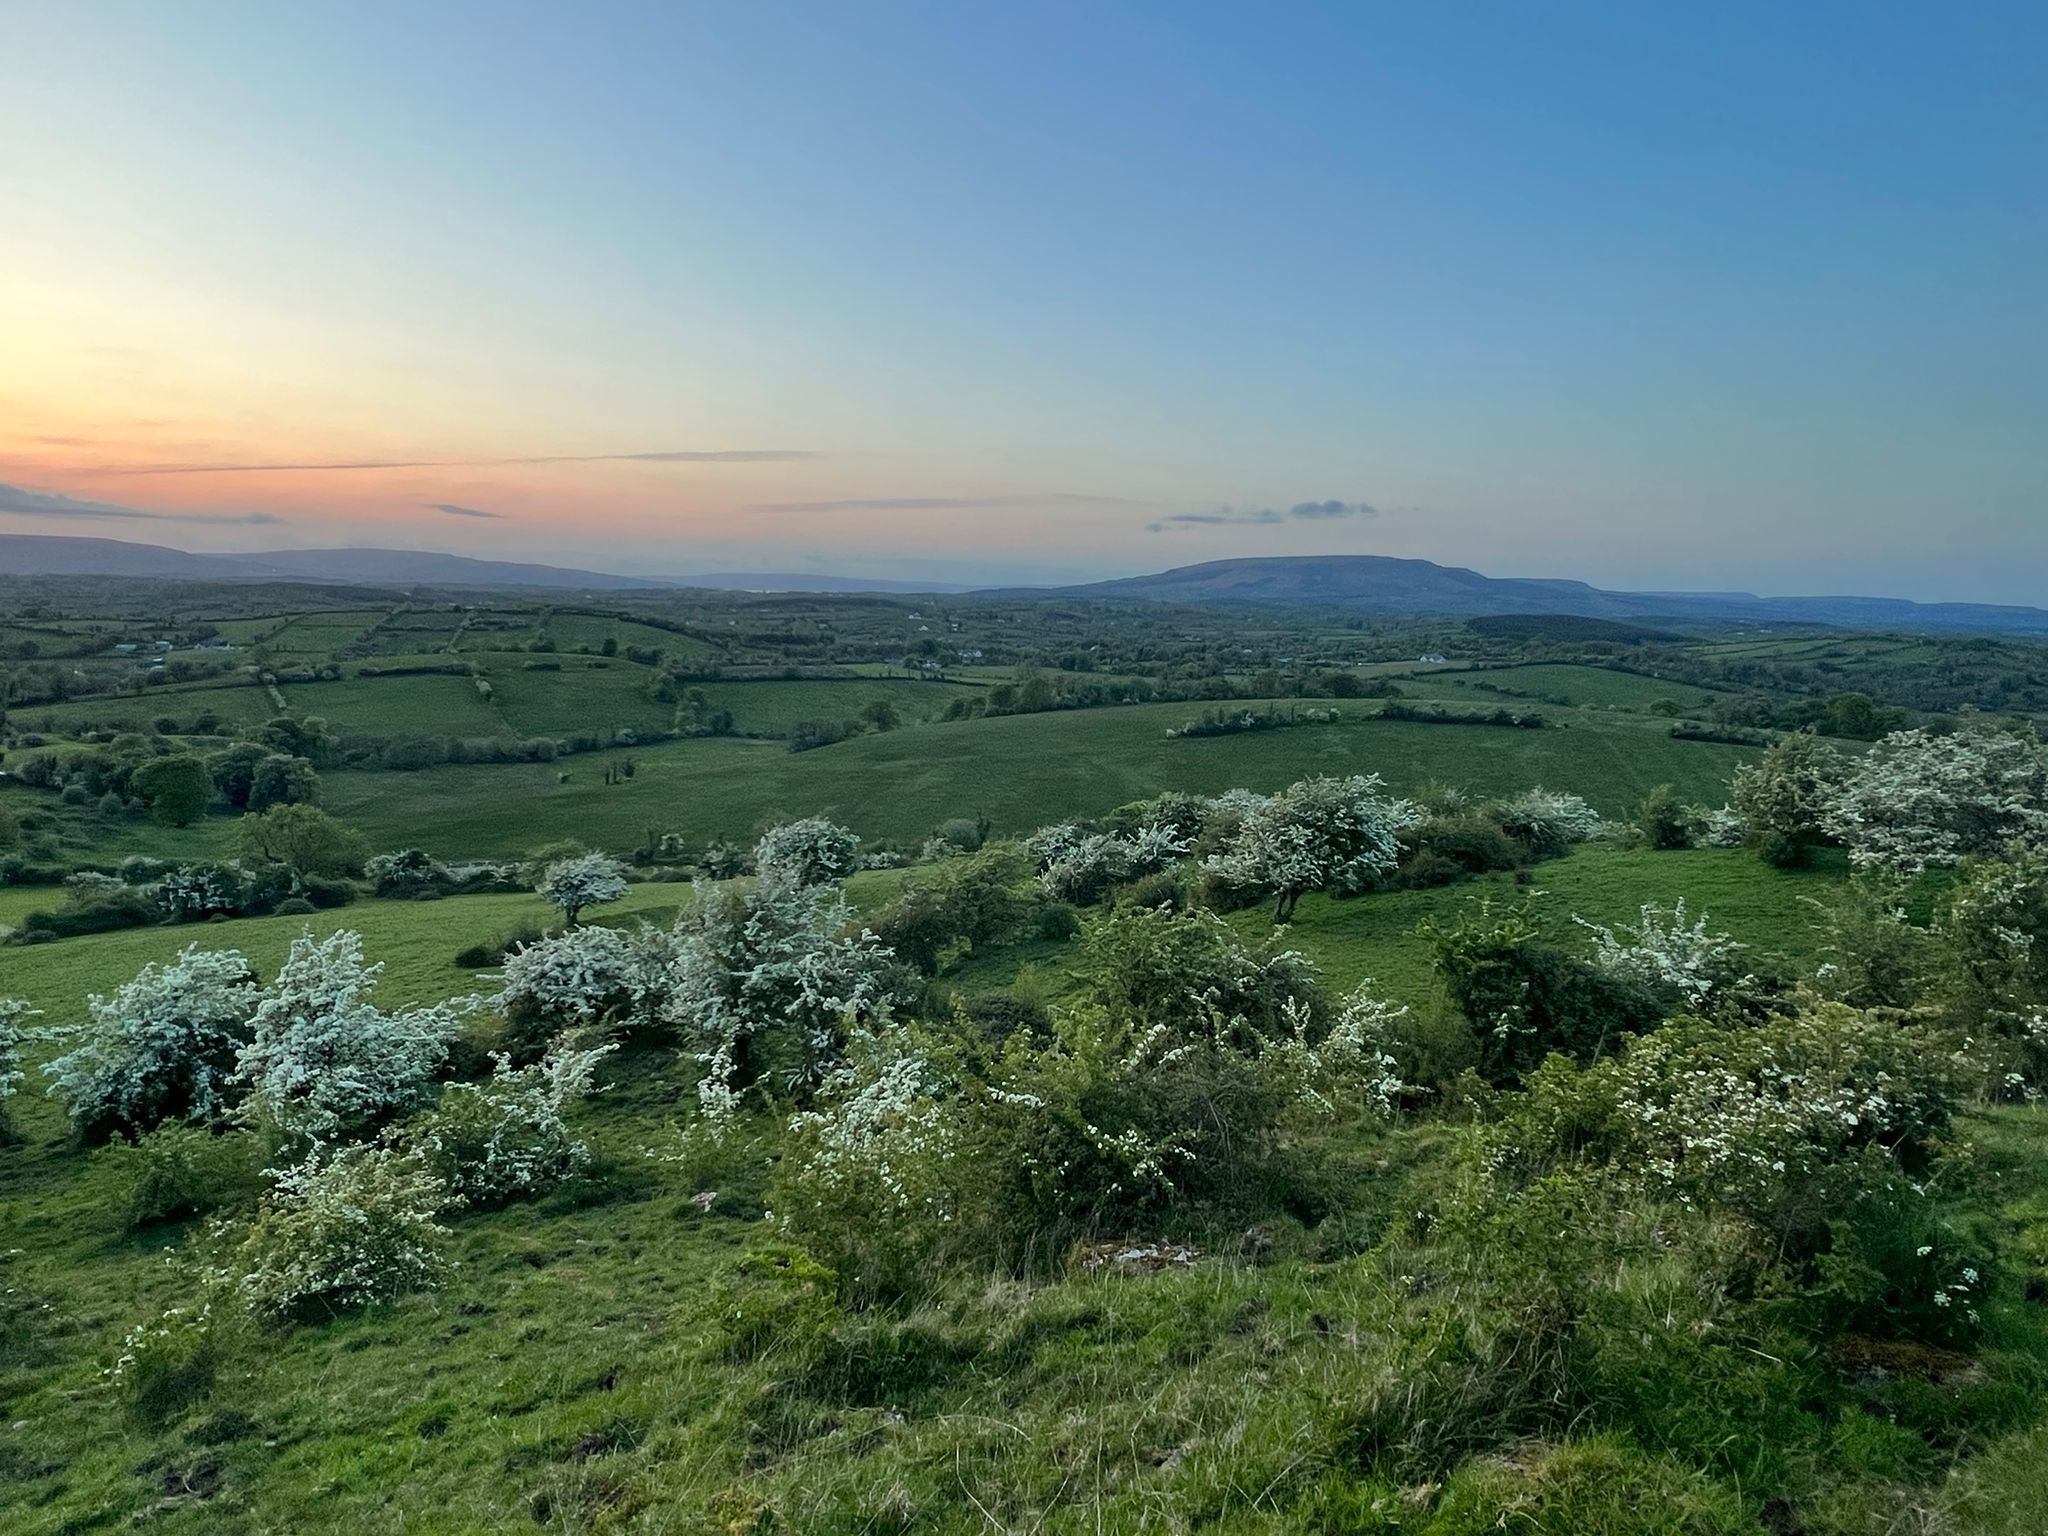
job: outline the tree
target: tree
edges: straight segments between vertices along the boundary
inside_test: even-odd
[[[1242,817],[1228,847],[1204,866],[1225,885],[1269,892],[1275,896],[1274,921],[1289,921],[1302,894],[1313,889],[1342,894],[1357,892],[1395,867],[1399,856],[1398,833],[1420,819],[1411,802],[1386,796],[1378,774],[1341,779],[1322,777],[1300,781],[1270,798],[1231,806],[1231,813]]]
[[[22,1027],[21,1021],[39,1012],[20,1000],[0,996],[0,1145],[13,1140],[13,1133],[7,1117],[4,1101],[14,1094],[24,1075],[20,1060],[21,1046],[30,1033]]]
[[[239,825],[242,856],[257,863],[277,864],[291,871],[298,889],[310,878],[347,876],[360,872],[369,853],[365,842],[352,830],[318,807],[302,804],[277,805],[259,814],[246,814]]]
[[[1828,809],[1827,830],[1847,847],[1855,866],[1911,874],[1928,867],[1952,865],[1969,856],[1997,856],[2010,842],[2048,840],[2048,753],[2030,729],[2009,731],[1980,726],[1941,736],[1921,728],[1887,735],[1859,762]]]
[[[244,957],[236,951],[202,951],[190,945],[168,964],[150,964],[110,997],[92,995],[86,1000],[90,1017],[72,1050],[45,1065],[53,1094],[65,1102],[74,1130],[89,1141],[115,1134],[142,1135],[168,1120],[204,1123],[222,1116],[241,1097],[235,1071],[238,1052],[250,1040],[250,1021],[262,994]]]
[[[550,862],[544,869],[536,886],[537,893],[563,913],[566,923],[575,924],[584,909],[618,900],[628,889],[625,866],[603,853],[586,853]]]
[[[461,1025],[458,1015],[446,1004],[387,1015],[369,1000],[383,967],[364,963],[359,933],[343,929],[321,940],[305,934],[293,941],[286,960],[251,1018],[251,1042],[237,1054],[238,1071],[248,1084],[260,1119],[301,1142],[320,1143],[356,1136],[381,1121],[416,1108],[431,1095],[433,1079]]]
[[[175,754],[153,759],[137,768],[130,780],[131,788],[146,801],[153,816],[160,822],[177,827],[187,826],[204,815],[214,792],[214,781],[204,762],[195,755]]]
[[[848,830],[822,818],[809,818],[769,828],[756,845],[755,860],[756,870],[763,882],[803,887],[832,883],[844,879],[859,867],[859,839]]]
[[[247,804],[248,810],[260,812],[277,805],[309,804],[318,799],[318,777],[311,762],[307,758],[272,754],[256,763],[252,772]]]
[[[1670,784],[1655,787],[1639,805],[1635,818],[1637,828],[1646,844],[1653,849],[1665,850],[1682,849],[1691,846],[1691,831],[1685,811]]]
[[[872,933],[849,934],[850,912],[835,886],[761,882],[747,889],[701,883],[674,929],[662,1016],[682,1031],[705,1068],[698,1095],[707,1115],[721,1119],[737,1109],[739,1092],[774,1070],[787,1086],[807,1094],[841,1061],[848,1028],[888,1018],[894,1002],[895,957]]]
[[[1747,825],[1749,835],[1767,862],[1780,867],[1801,867],[1808,861],[1813,849],[1830,841],[1827,822],[1848,770],[1840,752],[1810,733],[1797,733],[1774,744],[1759,761],[1738,766],[1731,783],[1732,804]]]
[[[278,755],[307,759],[312,766],[325,763],[339,742],[322,717],[310,716],[302,718],[280,716],[267,721],[257,734],[259,740]]]

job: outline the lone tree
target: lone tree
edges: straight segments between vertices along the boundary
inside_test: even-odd
[[[602,853],[587,853],[551,862],[544,870],[536,887],[538,894],[563,913],[566,923],[575,924],[584,909],[618,900],[627,890],[626,868],[616,860]]]
[[[178,754],[153,759],[137,768],[131,779],[131,786],[146,801],[153,816],[165,824],[181,827],[189,825],[204,815],[214,792],[213,778],[202,759],[189,754]]]
[[[772,827],[760,838],[755,850],[756,870],[764,883],[803,888],[840,881],[859,869],[859,839],[848,830],[822,818],[809,818]]]
[[[307,879],[359,874],[369,853],[366,843],[352,830],[318,807],[305,804],[276,805],[260,814],[246,814],[241,823],[241,852],[251,862],[279,865],[291,871],[295,886],[302,889]]]
[[[1297,782],[1273,796],[1249,805],[1229,847],[1206,866],[1226,885],[1273,893],[1275,923],[1290,921],[1301,895],[1314,889],[1344,894],[1365,889],[1372,881],[1394,869],[1399,858],[1398,833],[1420,818],[1411,802],[1386,795],[1378,774],[1338,778],[1320,777]]]

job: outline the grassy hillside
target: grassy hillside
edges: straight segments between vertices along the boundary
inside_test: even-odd
[[[826,813],[871,838],[915,841],[948,817],[987,814],[1000,831],[1021,832],[1065,817],[1094,815],[1165,789],[1210,793],[1237,786],[1269,790],[1306,775],[1380,772],[1398,789],[1437,779],[1491,795],[1542,784],[1583,794],[1608,815],[1623,814],[1658,783],[1673,783],[1685,798],[1719,805],[1742,749],[1673,740],[1646,722],[1592,720],[1568,729],[1533,731],[1372,721],[1359,717],[1340,724],[1211,738],[1167,740],[1165,731],[1199,712],[1183,704],[1003,717],[900,730],[794,755],[773,744],[726,740],[688,741],[539,765],[447,766],[407,775],[397,793],[386,775],[341,772],[327,776],[326,803],[382,847],[417,844],[447,855],[495,856],[571,835],[603,846],[632,847],[651,826],[696,841],[749,836],[764,818]],[[621,786],[602,783],[604,764],[626,754],[634,759],[637,777]]]
[[[1631,920],[1645,901],[1668,905],[1678,897],[1748,946],[1764,966],[1809,967],[1815,953],[1810,910],[1801,898],[1826,892],[1842,878],[1837,870],[1779,873],[1737,850],[1654,852],[1591,846],[1539,867],[1534,888],[1520,889],[1505,875],[1432,890],[1378,893],[1350,900],[1307,896],[1286,933],[1288,944],[1307,955],[1331,984],[1347,990],[1370,977],[1386,995],[1419,1006],[1433,989],[1429,946],[1415,931],[1426,918],[1448,918],[1483,896],[1512,902],[1526,898],[1567,943],[1583,942],[1572,931],[1573,916],[1609,926]],[[175,927],[149,927],[0,951],[6,956],[5,993],[25,999],[57,1021],[73,1016],[87,993],[110,991],[150,962],[163,962],[188,945],[238,949],[266,974],[281,960],[293,936],[349,928],[363,933],[367,953],[386,964],[383,986],[392,1003],[422,1003],[467,994],[487,985],[451,961],[464,948],[556,922],[552,909],[531,893],[454,897],[429,903],[370,899],[308,917],[263,917]],[[1065,946],[1032,941],[972,959],[948,978],[973,990],[1007,986],[1025,963],[1059,970],[1070,957]],[[632,886],[624,900],[591,913],[591,920],[613,924],[670,921],[691,890],[687,884],[652,882]],[[859,910],[891,899],[906,872],[876,871],[854,877],[847,894]],[[53,889],[0,888],[0,923],[63,899]],[[1233,914],[1230,921],[1254,938],[1272,927],[1264,907]]]

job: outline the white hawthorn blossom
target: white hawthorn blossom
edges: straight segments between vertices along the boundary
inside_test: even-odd
[[[542,898],[562,912],[566,921],[573,924],[585,909],[619,900],[628,890],[625,865],[603,853],[587,853],[548,864],[535,888]]]
[[[1504,832],[1528,845],[1540,857],[1558,856],[1574,845],[1599,837],[1605,828],[1598,813],[1586,800],[1575,794],[1551,791],[1538,786],[1500,803],[1495,817]]]
[[[251,1038],[252,1018],[262,995],[246,959],[237,951],[204,951],[189,945],[169,964],[150,964],[110,996],[88,996],[89,1021],[73,1032],[74,1048],[44,1066],[54,1096],[64,1100],[74,1127],[83,1132],[146,1133],[168,1119],[202,1123],[221,1117],[240,1098],[236,1055]]]
[[[590,1093],[597,1065],[617,1047],[609,1044],[585,1048],[563,1043],[534,1065],[514,1069],[508,1056],[496,1056],[494,1076],[481,1084],[451,1084],[415,1130],[415,1142],[448,1188],[471,1205],[493,1205],[545,1191],[582,1173],[590,1163],[590,1148],[572,1135],[563,1117],[568,1105]]]
[[[2048,753],[2030,731],[2003,731],[1980,726],[1942,736],[1920,728],[1885,736],[1855,767],[1825,816],[1828,830],[1848,848],[1855,866],[1911,874],[1931,866],[1951,865],[1970,855],[1994,855],[2011,843],[2048,840]]]
[[[1302,894],[1313,889],[1342,894],[1359,891],[1394,868],[1398,858],[1398,833],[1419,821],[1419,810],[1409,801],[1385,795],[1381,778],[1377,774],[1339,779],[1323,777],[1300,781],[1248,811],[1229,846],[1205,865],[1221,881],[1236,888],[1272,892],[1276,898],[1275,920],[1288,919]]]
[[[281,1321],[311,1311],[337,1311],[388,1300],[438,1284],[448,1265],[442,1248],[448,1233],[437,1217],[459,1202],[417,1155],[389,1147],[358,1144],[316,1150],[298,1165],[273,1174],[274,1187],[254,1218],[241,1228],[216,1228],[226,1259],[209,1277],[232,1292],[259,1315]]]
[[[322,941],[305,934],[293,941],[285,962],[251,1018],[251,1042],[238,1053],[238,1070],[249,1085],[258,1112],[288,1134],[319,1143],[356,1135],[382,1118],[412,1110],[430,1096],[432,1080],[461,1024],[448,1004],[387,1014],[368,1000],[383,966],[364,963],[359,933],[340,929]]]
[[[1648,902],[1640,908],[1638,923],[1622,926],[1631,938],[1626,944],[1611,929],[1574,917],[1574,921],[1593,935],[1596,965],[1609,972],[1641,983],[1656,991],[1675,992],[1690,1006],[1705,1004],[1716,991],[1738,978],[1739,954],[1744,947],[1724,933],[1710,933],[1706,913],[1688,926],[1685,900],[1681,897],[1670,910]]]
[[[22,1000],[0,997],[0,1100],[14,1095],[24,1075],[20,1063],[20,1050],[30,1033],[21,1026],[23,1020],[39,1013]]]
[[[602,926],[578,927],[522,945],[505,956],[500,977],[501,988],[491,1004],[510,1019],[539,1021],[551,1035],[570,1029],[639,1027],[653,1021],[672,953],[665,934],[646,925],[630,932]]]
[[[850,932],[851,912],[834,887],[765,884],[743,891],[700,883],[673,932],[660,1015],[683,1033],[705,1067],[698,1094],[707,1114],[722,1119],[737,1107],[737,1094],[760,1070],[756,1043],[769,1047],[791,1088],[814,1088],[841,1056],[845,1033],[852,1024],[883,1022],[890,1014],[893,952],[869,931]]]
[[[861,867],[858,836],[828,820],[814,817],[779,825],[768,830],[757,842],[754,856],[757,873],[764,883],[803,887],[840,882]]]
[[[1157,819],[1128,836],[1114,832],[1091,833],[1071,823],[1045,828],[1026,843],[1038,861],[1042,888],[1056,900],[1087,906],[1102,900],[1115,887],[1167,867],[1186,855],[1192,840]]]

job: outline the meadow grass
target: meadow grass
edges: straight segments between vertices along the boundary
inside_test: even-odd
[[[1684,682],[1669,681],[1616,668],[1567,664],[1532,664],[1479,670],[1463,674],[1440,674],[1429,680],[1430,685],[1484,695],[1486,683],[1541,698],[1561,697],[1578,707],[1648,710],[1657,703],[1673,700],[1686,710],[1701,710],[1723,696]]]
[[[636,846],[651,827],[692,840],[749,839],[771,820],[826,814],[867,837],[915,844],[948,817],[987,815],[999,832],[1018,834],[1066,817],[1096,815],[1167,789],[1211,794],[1236,786],[1270,791],[1307,775],[1379,772],[1399,791],[1433,780],[1464,786],[1477,794],[1509,794],[1537,783],[1581,793],[1608,815],[1625,815],[1652,787],[1669,782],[1687,799],[1720,805],[1733,767],[1754,753],[1716,744],[1672,740],[1649,721],[1587,717],[1570,728],[1530,731],[1370,720],[1364,707],[1343,724],[1169,741],[1164,732],[1201,711],[1188,705],[1156,705],[1014,716],[911,727],[794,755],[771,743],[716,739],[675,742],[534,765],[447,765],[409,774],[396,786],[383,774],[337,772],[326,775],[325,803],[380,847],[423,846],[446,856],[506,856],[563,836],[614,849]],[[626,755],[635,760],[636,776],[623,784],[604,784],[604,767]]]
[[[491,737],[509,734],[504,718],[478,691],[470,678],[443,674],[418,674],[388,677],[348,677],[332,682],[281,685],[293,713],[320,717],[344,737],[355,740],[421,736]]]

